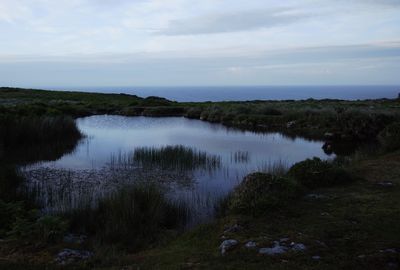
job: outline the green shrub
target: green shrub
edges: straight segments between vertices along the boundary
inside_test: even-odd
[[[278,176],[262,173],[254,173],[245,177],[242,183],[234,190],[229,199],[228,205],[228,209],[235,213],[250,214],[254,216],[264,213],[286,204],[288,201],[296,195],[298,184],[291,178],[283,176]]]
[[[21,202],[7,203],[2,200],[0,200],[0,237],[5,237],[11,229],[13,226],[13,224],[17,218],[24,216],[25,212],[24,210],[23,203]]]
[[[192,107],[188,109],[187,109],[186,113],[186,117],[195,119],[199,119],[201,115],[202,111],[202,108],[198,107]]]
[[[397,122],[387,126],[379,135],[379,140],[386,151],[394,151],[400,149],[400,122]]]
[[[288,175],[295,178],[298,182],[307,187],[310,188],[324,187],[347,183],[352,181],[354,179],[352,177],[346,170],[327,161],[324,161],[318,158],[313,158],[295,164],[288,170]]]
[[[62,239],[67,230],[68,226],[67,222],[66,222],[59,217],[55,216],[47,215],[45,215],[36,220],[35,224],[34,225],[35,234],[41,241],[46,242],[56,242]]]
[[[66,231],[67,227],[67,223],[60,218],[61,217],[47,215],[39,217],[37,209],[30,209],[25,206],[23,202],[11,202],[7,203],[1,200],[0,201],[0,238],[9,237],[15,239],[31,240],[43,242],[55,242],[61,239]]]

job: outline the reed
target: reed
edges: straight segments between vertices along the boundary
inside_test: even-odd
[[[169,230],[178,230],[183,229],[188,218],[189,211],[187,206],[181,201],[172,200],[168,198],[160,187],[153,184],[141,184],[126,187],[100,200],[97,207],[93,208],[76,209],[72,212],[65,214],[73,229],[83,231],[94,236],[97,241],[102,244],[113,244],[117,243],[122,247],[137,250],[141,249],[157,242],[160,238],[162,234]]]
[[[186,147],[181,145],[177,145],[175,146],[151,147],[138,147],[132,152],[124,154],[122,153],[111,157],[111,166],[114,167],[118,166],[127,167],[140,167],[148,169],[155,168],[166,170],[191,171],[197,169],[212,170],[221,167],[221,158],[216,155],[211,155],[193,148]]]

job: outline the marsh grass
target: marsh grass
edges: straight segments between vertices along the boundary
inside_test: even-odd
[[[111,157],[111,167],[116,167],[120,166],[125,167],[139,167],[147,169],[155,168],[159,168],[163,170],[167,170],[169,169],[183,171],[192,171],[197,169],[212,170],[220,167],[221,163],[221,158],[215,155],[211,155],[205,152],[192,148],[187,147],[180,145],[174,146],[152,147],[138,147],[133,150],[135,151],[126,154],[120,153],[117,155]]]
[[[72,229],[85,232],[93,235],[100,244],[113,244],[118,243],[122,247],[137,250],[156,243],[163,233],[170,230],[179,231],[183,229],[187,221],[188,217],[189,209],[182,201],[168,199],[165,193],[160,187],[153,184],[140,184],[124,188],[100,200],[95,208],[78,209],[64,215],[70,220]]]
[[[37,144],[57,141],[61,141],[67,138],[69,139],[74,138],[80,138],[81,134],[73,119],[68,117],[26,117],[4,116],[0,116],[0,140],[4,146],[21,145]]]
[[[290,166],[287,160],[280,159],[278,160],[271,161],[266,162],[262,165],[258,167],[257,171],[270,174],[277,176],[281,176],[285,175],[288,171],[290,167]]]

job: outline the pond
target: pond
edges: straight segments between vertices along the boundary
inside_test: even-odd
[[[324,159],[333,158],[322,151],[323,142],[306,140],[301,138],[290,138],[278,133],[258,133],[228,128],[222,125],[178,117],[153,118],[149,117],[129,117],[109,115],[101,115],[81,118],[76,120],[79,128],[85,136],[72,152],[66,154],[55,161],[40,162],[23,167],[21,171],[26,179],[25,187],[38,201],[46,212],[60,212],[88,206],[94,207],[98,199],[128,185],[143,182],[154,182],[162,185],[171,199],[182,200],[190,206],[193,219],[199,222],[212,216],[215,204],[228,193],[250,172],[277,170],[314,156]]]

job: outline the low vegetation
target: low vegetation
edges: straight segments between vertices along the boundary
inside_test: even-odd
[[[243,179],[242,183],[237,186],[228,199],[228,208],[230,212],[238,214],[249,214],[254,216],[263,215],[269,211],[273,211],[288,204],[295,196],[298,191],[298,185],[294,179],[284,176],[276,176],[271,174],[259,173],[254,173],[247,176]]]
[[[354,180],[352,176],[343,168],[332,163],[328,161],[324,161],[318,158],[313,158],[298,163],[292,166],[289,171],[288,174],[299,182],[299,183],[308,188],[313,188],[333,186],[340,184],[346,184],[350,183]]]
[[[379,139],[385,151],[395,151],[399,149],[400,149],[400,122],[395,122],[395,123],[388,125],[384,130],[383,129],[379,135]]]

